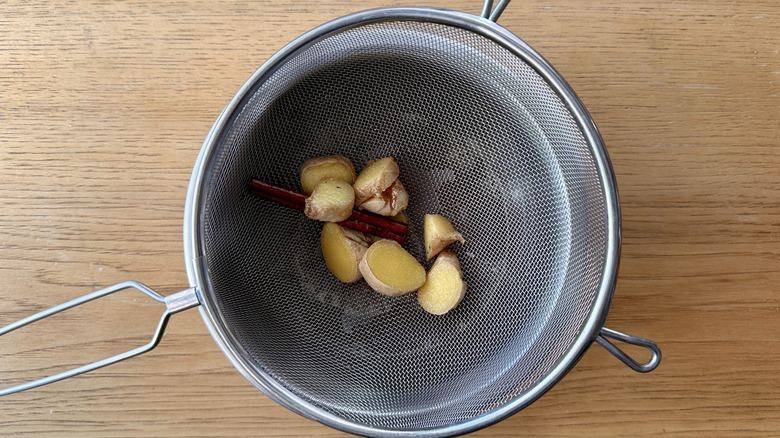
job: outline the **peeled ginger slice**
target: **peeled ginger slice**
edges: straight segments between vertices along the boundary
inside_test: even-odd
[[[394,183],[398,177],[400,170],[396,161],[393,157],[385,157],[368,163],[356,178],[353,185],[355,192],[357,205],[361,204],[370,198],[379,195]]]
[[[439,254],[427,275],[426,282],[418,289],[417,296],[418,302],[423,309],[432,314],[441,315],[446,313],[458,306],[465,295],[466,283],[463,279],[459,261],[452,250],[446,249]]]
[[[372,244],[365,253],[359,264],[359,268],[364,278],[371,288],[380,293],[390,296],[399,296],[416,290],[425,283],[426,276],[425,269],[418,261],[395,241],[386,239],[382,239]]]
[[[335,223],[326,223],[323,227],[321,234],[321,251],[325,262],[330,272],[341,281],[346,283],[355,282],[362,278],[358,265],[371,243],[371,238],[364,233],[343,227]]]
[[[305,204],[304,212],[307,217],[317,220],[331,222],[337,222],[345,220],[351,216],[354,205],[354,192],[351,185],[345,182],[337,180],[330,180],[319,183],[310,196],[306,199]]]
[[[312,158],[305,161],[300,167],[300,180],[303,191],[308,194],[311,194],[319,183],[331,179],[345,182],[351,185],[355,180],[356,175],[353,165],[349,159],[340,155],[325,156]]]
[[[423,237],[426,253],[426,258],[429,260],[435,256],[445,248],[456,241],[461,243],[465,243],[463,236],[456,230],[448,219],[439,214],[427,214],[424,216]]]

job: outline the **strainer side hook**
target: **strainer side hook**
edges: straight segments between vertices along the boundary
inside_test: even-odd
[[[648,339],[623,333],[604,327],[596,338],[596,342],[598,343],[608,351],[635,371],[642,373],[646,373],[652,371],[659,365],[661,358],[661,351],[657,344]],[[647,349],[651,352],[652,356],[650,360],[643,364],[639,363],[607,339],[608,337],[625,343],[640,346]]]

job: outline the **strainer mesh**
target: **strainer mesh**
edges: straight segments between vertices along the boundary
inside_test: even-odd
[[[543,79],[517,56],[485,37],[458,27],[414,21],[393,21],[361,26],[331,35],[297,52],[259,85],[224,134],[208,176],[203,238],[209,281],[206,291],[250,365],[266,373],[300,398],[343,419],[378,428],[401,430],[435,428],[461,422],[497,407],[526,390],[551,369],[570,346],[592,308],[603,266],[606,238],[604,195],[590,148],[564,104]],[[358,170],[371,158],[396,156],[401,169],[401,179],[410,194],[410,232],[405,248],[423,261],[422,222],[424,213],[444,213],[464,235],[467,243],[456,247],[469,288],[459,308],[443,316],[428,315],[417,305],[415,293],[394,299],[372,292],[364,282],[342,284],[327,271],[319,251],[320,223],[306,219],[301,213],[249,195],[246,183],[254,177],[299,190],[298,167],[306,158],[337,153],[350,158]]]

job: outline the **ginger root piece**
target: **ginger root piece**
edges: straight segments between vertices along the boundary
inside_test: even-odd
[[[398,177],[400,171],[396,160],[392,157],[386,157],[376,160],[370,161],[355,179],[353,185],[355,191],[356,205],[360,205],[368,199],[375,196],[379,195],[389,187]]]
[[[350,160],[340,155],[332,155],[307,159],[300,167],[299,174],[302,188],[305,193],[311,194],[319,183],[331,179],[342,181],[353,184],[356,176],[354,167]]]
[[[465,239],[453,226],[450,221],[440,214],[425,214],[424,221],[423,236],[426,253],[426,258],[429,260],[449,245],[456,241],[461,243],[465,243]]]
[[[367,234],[341,226],[335,223],[325,223],[321,233],[321,251],[326,264],[331,273],[343,282],[355,282],[363,278],[358,265],[364,254],[371,244],[371,239]]]
[[[390,218],[390,219],[396,222],[401,222],[399,223],[407,224],[409,223],[408,218],[405,213],[402,211]]]
[[[354,192],[351,185],[343,181],[335,180],[331,179],[318,184],[310,196],[305,201],[304,213],[308,217],[312,219],[330,222],[337,222],[348,219],[352,213],[354,205]]]
[[[427,274],[426,282],[419,289],[417,293],[418,302],[423,309],[432,314],[443,315],[459,305],[465,295],[466,283],[463,279],[459,261],[452,250],[446,249],[441,251]]]
[[[392,184],[379,195],[371,197],[362,203],[357,205],[359,209],[361,209],[385,216],[394,216],[400,213],[407,208],[409,199],[408,193],[397,178]]]
[[[382,239],[372,244],[365,253],[358,266],[363,277],[372,289],[387,296],[399,296],[416,290],[425,283],[426,277],[425,269],[417,260],[396,242],[388,239]]]

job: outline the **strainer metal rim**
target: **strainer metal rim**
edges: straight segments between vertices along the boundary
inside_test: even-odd
[[[207,135],[195,162],[189,185],[185,205],[183,235],[185,263],[190,286],[197,290],[198,298],[202,305],[199,310],[205,325],[219,347],[234,367],[252,384],[277,403],[299,414],[334,428],[354,434],[385,437],[418,436],[448,436],[466,433],[491,425],[515,413],[531,403],[547,391],[569,371],[594,341],[603,327],[614,290],[620,253],[620,212],[615,178],[603,141],[593,121],[582,103],[558,72],[534,50],[519,38],[495,22],[473,15],[451,10],[413,7],[368,10],[342,17],[320,26],[300,36],[273,55],[254,72],[220,114]],[[348,421],[311,404],[283,387],[270,376],[252,366],[250,357],[233,339],[228,326],[219,313],[215,304],[203,289],[209,282],[203,242],[203,210],[207,187],[205,185],[211,162],[222,135],[236,112],[251,92],[289,56],[329,35],[370,23],[407,20],[431,22],[463,28],[493,40],[519,57],[536,71],[558,95],[568,108],[582,131],[594,157],[605,199],[606,213],[606,245],[604,267],[593,304],[578,336],[556,365],[532,386],[499,407],[463,422],[433,429],[415,430],[388,430]]]

